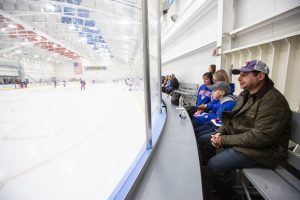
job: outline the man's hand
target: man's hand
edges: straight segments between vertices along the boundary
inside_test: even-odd
[[[211,143],[214,147],[219,148],[221,147],[221,134],[219,133],[217,133],[211,136]]]

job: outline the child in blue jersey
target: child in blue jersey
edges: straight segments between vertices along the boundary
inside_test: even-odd
[[[197,109],[200,105],[209,103],[211,100],[212,90],[207,87],[213,84],[213,78],[212,73],[208,72],[204,74],[203,75],[203,83],[199,88],[197,92],[197,98],[195,106],[185,106],[185,108],[187,111],[191,119],[193,115],[197,110]]]
[[[213,120],[211,119],[215,120],[215,123],[220,123],[219,119],[220,119],[222,112],[227,111],[231,111],[235,105],[236,101],[234,97],[230,95],[228,95],[230,91],[230,85],[224,82],[218,82],[212,86],[213,94],[212,96],[215,101],[202,105],[198,107],[198,111],[193,115],[192,123],[196,134],[197,135],[196,131],[197,132],[202,132],[203,130],[208,128],[207,126],[211,127],[218,126],[217,124],[213,124],[209,121]]]
[[[199,88],[197,92],[197,99],[195,107],[197,108],[199,106],[203,104],[206,104],[210,102],[211,100],[212,90],[207,87],[208,86],[213,84],[212,74],[210,72],[206,72],[208,73],[203,74],[203,80],[204,84],[202,84]]]

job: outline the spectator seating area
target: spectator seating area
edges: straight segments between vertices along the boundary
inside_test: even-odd
[[[278,166],[274,169],[262,168],[252,168],[237,170],[238,179],[235,187],[242,189],[240,192],[244,189],[244,194],[248,200],[251,200],[251,195],[254,200],[258,193],[265,199],[270,200],[282,200],[280,199],[298,200],[300,195],[300,156],[294,152],[299,145],[300,141],[300,113],[293,112],[292,125],[290,136],[290,140],[293,144],[288,153],[288,158],[286,162]],[[197,92],[199,85],[194,83],[179,83],[179,88],[173,92],[179,94],[183,97],[184,105],[194,105],[197,98]],[[202,176],[204,175],[202,172]]]
[[[190,83],[184,83],[180,82],[179,84],[179,88],[173,92],[178,93],[183,97],[183,99],[185,104],[190,105],[194,105],[197,98],[197,92],[199,85],[200,84]]]

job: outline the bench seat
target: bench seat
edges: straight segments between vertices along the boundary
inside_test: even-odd
[[[286,162],[282,165],[280,165],[274,169],[262,168],[256,168],[242,169],[241,171],[244,175],[264,198],[270,200],[300,200],[300,155],[290,150],[288,152],[288,158]],[[290,140],[298,145],[300,142],[300,113],[293,112],[292,125],[290,136]],[[241,179],[248,200],[252,199],[251,198],[247,188],[245,182]]]
[[[178,93],[186,95],[190,95],[195,96],[198,94],[196,94],[198,89],[198,84],[192,83],[179,83],[179,87],[176,91],[175,89],[175,92]]]
[[[181,94],[185,103],[186,104],[190,105],[195,104],[195,99],[196,101],[197,97],[198,84],[192,83],[179,83],[179,88],[173,92],[180,94]]]
[[[276,171],[265,168],[252,168],[250,169],[243,169],[242,172],[258,191],[265,199],[280,200],[299,200],[300,195],[299,188],[297,189],[286,180],[277,173],[276,172]],[[282,169],[286,172],[285,173],[290,175],[287,177],[292,177],[294,176],[287,171],[288,170]],[[299,185],[299,181],[298,179],[298,183]]]
[[[188,95],[195,96],[195,94],[191,94],[191,93],[185,91],[175,90],[175,93],[178,93],[184,95]]]

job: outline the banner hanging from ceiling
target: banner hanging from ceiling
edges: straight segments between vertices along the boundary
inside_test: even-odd
[[[96,71],[107,70],[107,66],[84,66],[84,69],[87,71],[91,70],[92,71]]]
[[[83,70],[82,69],[82,63],[80,62],[74,62],[74,73],[77,74],[82,74]]]

